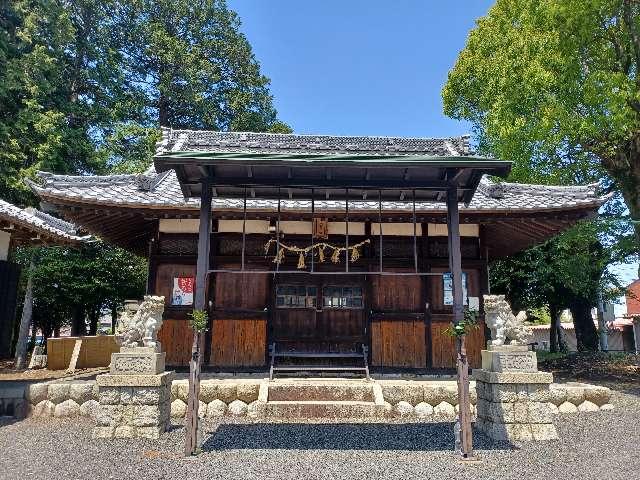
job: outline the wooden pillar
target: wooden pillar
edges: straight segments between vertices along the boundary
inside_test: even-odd
[[[458,198],[457,186],[450,186],[447,191],[447,215],[449,258],[449,266],[452,277],[453,303],[453,323],[457,324],[463,320],[463,297],[459,221]],[[460,441],[460,447],[463,458],[469,458],[473,457],[472,434],[469,392],[469,369],[465,343],[465,335],[460,335],[456,340],[457,362],[456,360],[459,411]]]
[[[194,306],[194,310],[206,310],[206,283],[209,266],[211,220],[212,190],[210,180],[205,178],[202,183],[198,245]],[[194,331],[190,364],[189,386],[187,410],[185,421],[185,455],[189,456],[195,454],[198,447],[198,415],[200,380],[200,374],[205,333]]]

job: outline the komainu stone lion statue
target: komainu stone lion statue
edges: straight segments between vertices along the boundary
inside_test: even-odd
[[[529,342],[533,335],[531,328],[523,324],[527,317],[524,311],[519,312],[517,316],[513,314],[511,308],[504,295],[483,295],[485,318],[486,325],[491,329],[492,340],[488,342],[488,345],[497,346],[508,344],[515,345],[525,345]]]
[[[138,310],[132,315],[128,312],[123,312],[118,320],[116,330],[116,339],[121,347],[135,347],[142,346],[154,348],[156,351],[160,351],[160,345],[157,339],[157,334],[162,324],[162,316],[164,309],[164,296],[157,296],[145,295],[143,301],[139,306]]]

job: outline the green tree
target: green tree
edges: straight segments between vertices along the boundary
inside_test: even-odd
[[[506,294],[515,310],[534,310],[547,305],[551,315],[550,346],[552,351],[557,351],[559,346],[560,314],[566,307],[571,310],[575,328],[578,350],[598,350],[598,338],[590,309],[596,305],[599,292],[606,291],[609,296],[619,295],[624,288],[608,267],[613,263],[626,261],[630,255],[624,243],[615,241],[619,220],[603,218],[599,221],[584,221],[563,234],[535,247],[493,264],[490,268],[492,291]]]
[[[270,79],[261,74],[259,65],[245,36],[239,31],[240,21],[237,15],[228,8],[224,0],[204,0],[196,2],[185,0],[126,0],[119,3],[117,15],[121,30],[128,35],[123,49],[128,77],[143,99],[149,116],[149,122],[168,127],[202,129],[263,131],[289,129],[277,117],[268,88]]]
[[[140,117],[141,105],[133,90],[128,87],[122,68],[120,37],[113,31],[114,25],[111,14],[116,0],[19,0],[2,4],[2,23],[0,33],[0,146],[0,197],[19,204],[34,204],[36,200],[21,180],[41,169],[61,173],[100,173],[105,171],[105,160],[96,149],[111,132],[118,121],[135,120]]]
[[[636,250],[640,244],[640,113],[640,2],[629,0],[498,0],[486,17],[479,20],[450,74],[443,91],[445,113],[452,117],[472,121],[478,134],[482,150],[515,162],[512,178],[548,183],[568,183],[602,178],[605,173],[621,193],[635,223]]]
[[[51,336],[63,326],[71,324],[73,335],[95,334],[100,316],[107,312],[114,313],[129,298],[138,299],[142,297],[145,291],[147,268],[145,260],[121,249],[99,242],[93,242],[78,248],[56,247],[27,248],[17,250],[16,259],[26,267],[32,254],[36,260],[35,266],[31,273],[33,280],[33,323],[44,332],[45,337]]]

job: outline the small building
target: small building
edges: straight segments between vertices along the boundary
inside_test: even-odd
[[[23,209],[0,199],[0,358],[5,358],[10,355],[19,280],[20,276],[20,266],[10,261],[9,256],[10,249],[19,245],[42,245],[53,244],[76,245],[87,238],[78,234],[77,229],[74,225],[33,208]]]
[[[640,279],[637,279],[630,284],[627,288],[627,292],[625,296],[627,311],[625,317],[629,322],[631,322],[634,339],[634,348],[636,353],[640,353]]]
[[[210,324],[205,343],[205,364],[220,370],[266,368],[269,344],[291,351],[356,351],[365,345],[371,367],[420,370],[454,368],[456,356],[454,340],[445,333],[461,304],[481,309],[481,296],[489,291],[489,263],[544,241],[581,220],[593,216],[605,200],[593,185],[564,187],[516,184],[491,179],[508,174],[511,163],[475,156],[467,137],[433,138],[354,137],[164,130],[152,168],[139,175],[71,176],[42,173],[32,187],[44,204],[106,241],[149,257],[148,291],[166,297],[165,319],[159,335],[170,365],[187,365],[191,356],[192,335],[187,316],[198,293],[197,271],[201,272]],[[472,366],[479,366],[481,349],[485,347],[485,328],[478,328],[467,335],[467,350]],[[459,301],[453,289],[458,277],[462,288]],[[455,261],[459,252],[461,276],[457,277]]]

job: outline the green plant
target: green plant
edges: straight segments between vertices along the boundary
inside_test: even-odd
[[[206,311],[194,309],[192,313],[188,314],[191,318],[190,324],[194,331],[201,333],[207,331],[208,321],[208,315]]]
[[[478,311],[474,309],[464,308],[463,319],[456,324],[452,324],[446,329],[442,333],[451,337],[460,337],[468,333],[472,330],[478,328]]]

